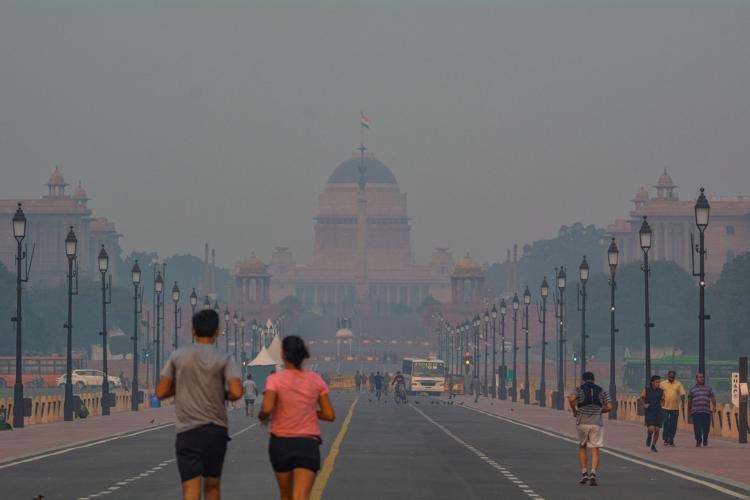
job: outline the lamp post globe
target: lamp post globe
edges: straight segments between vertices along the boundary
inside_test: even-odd
[[[70,226],[69,231],[66,237],[65,242],[65,250],[66,256],[70,259],[75,259],[77,252],[77,239],[75,234],[73,230],[73,226]]]
[[[611,273],[614,273],[619,263],[619,252],[618,248],[616,244],[615,238],[612,238],[607,252],[608,264],[610,268]]]
[[[211,308],[211,304],[210,300],[208,296],[206,296],[203,303],[203,309],[206,310],[210,309]]]
[[[582,262],[579,266],[579,278],[584,287],[589,278],[590,268],[585,255],[584,255]]]
[[[545,276],[540,287],[540,294],[543,299],[546,299],[549,295],[549,286],[547,281],[546,276]]]
[[[557,286],[559,290],[563,290],[565,289],[567,284],[566,279],[566,275],[565,271],[563,267],[561,267],[558,273],[557,278]]]
[[[504,297],[502,300],[501,298],[500,309],[500,313],[501,315],[505,315],[507,312],[507,308],[506,303]]]
[[[154,283],[156,293],[162,293],[163,291],[163,286],[164,284],[163,279],[161,275],[161,272],[158,272],[157,276]]]
[[[699,196],[694,207],[695,213],[695,219],[697,227],[701,230],[705,230],[708,225],[709,221],[710,211],[710,205],[705,194],[705,189],[701,186]]]
[[[25,238],[27,226],[27,220],[25,214],[22,209],[22,204],[18,203],[16,211],[12,219],[13,234],[18,243],[19,243]]]
[[[179,303],[181,293],[177,282],[175,280],[172,290],[172,299],[175,304]]]
[[[198,297],[195,288],[193,288],[190,297],[190,304],[193,309],[194,310],[197,305]]]
[[[108,255],[103,244],[101,248],[97,258],[99,271],[102,273],[106,273],[108,271],[109,261]]]
[[[132,282],[135,287],[139,286],[141,281],[141,270],[139,266],[138,261],[136,260],[132,269],[131,270],[131,276]]]
[[[214,304],[213,309],[218,313],[220,311],[220,307],[217,299]]]
[[[512,308],[515,312],[516,311],[519,309],[520,305],[520,302],[517,293],[515,293],[513,298],[512,301]]]
[[[643,216],[642,223],[638,233],[639,237],[639,243],[642,250],[646,253],[649,251],[652,245],[652,231],[649,224],[647,220],[647,216]]]

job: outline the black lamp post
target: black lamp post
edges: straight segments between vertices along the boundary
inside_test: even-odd
[[[496,356],[497,352],[496,347],[496,321],[498,312],[496,307],[494,303],[491,311],[492,325],[492,346],[493,350],[492,357],[492,398],[495,399],[497,398],[497,373]]]
[[[252,335],[251,354],[251,358],[255,358],[258,352],[257,347],[258,342],[257,338],[258,332],[258,323],[254,318],[251,325]]]
[[[564,410],[564,401],[565,379],[564,371],[565,363],[565,342],[566,344],[564,323],[565,319],[565,308],[564,293],[566,286],[566,274],[563,266],[559,270],[557,277],[557,285],[559,296],[559,311],[558,315],[559,319],[559,330],[558,339],[559,343],[558,350],[558,377],[557,384],[556,407],[559,410]]]
[[[610,396],[612,403],[612,409],[609,414],[609,419],[617,419],[617,401],[615,371],[615,335],[617,331],[615,324],[615,307],[616,271],[619,261],[619,252],[614,238],[612,238],[607,254],[610,271],[609,283],[610,287],[610,368],[610,382],[609,386]]]
[[[102,398],[102,415],[106,416],[110,415],[110,408],[108,371],[107,320],[107,305],[111,304],[111,275],[110,278],[110,286],[108,286],[106,277],[109,263],[108,254],[102,244],[98,258],[98,266],[101,276],[102,312],[102,331],[99,333],[102,335],[103,367]],[[109,290],[109,297],[106,295]]]
[[[483,317],[484,319],[484,357],[483,394],[484,398],[488,396],[488,343],[489,327],[490,315],[488,310],[486,309]]]
[[[22,375],[23,371],[22,334],[22,283],[28,281],[30,261],[27,261],[25,273],[23,263],[26,259],[27,253],[22,246],[22,242],[26,235],[27,220],[22,209],[22,204],[18,203],[17,209],[12,220],[13,234],[17,244],[16,262],[17,266],[16,289],[16,315],[11,320],[16,323],[16,356],[13,413],[13,427],[24,428],[24,401]]]
[[[541,363],[541,376],[539,390],[539,405],[546,408],[546,347],[547,343],[546,338],[546,301],[549,294],[549,286],[545,275],[540,286],[540,293],[542,300],[541,310],[539,314],[539,321],[542,325],[542,340]]]
[[[66,376],[64,406],[64,421],[73,421],[73,396],[72,373],[72,297],[78,293],[77,246],[77,239],[71,225],[65,241],[65,250],[68,261],[68,308],[67,321],[65,325],[67,332],[66,361]]]
[[[474,336],[474,373],[473,377],[475,390],[474,392],[475,398],[475,402],[478,402],[479,392],[480,394],[479,373],[479,361],[481,352],[480,349],[480,330],[481,320],[478,314],[476,314],[473,320]]]
[[[578,298],[580,298],[580,303],[578,309],[581,314],[581,350],[580,355],[581,361],[581,373],[586,372],[586,340],[588,336],[586,333],[586,302],[587,296],[586,287],[589,277],[590,269],[585,255],[579,267],[580,288],[578,291]]]
[[[235,362],[238,362],[238,327],[239,319],[236,312],[235,312],[233,316],[234,334],[234,354]]]
[[[241,353],[241,361],[242,373],[244,377],[244,374],[246,357],[245,344],[245,328],[246,324],[245,319],[243,314],[240,319]]]
[[[503,297],[500,303],[500,312],[501,318],[500,322],[501,338],[501,364],[499,377],[500,379],[500,400],[507,400],[507,368],[505,360],[505,318],[507,311],[506,303]]]
[[[161,317],[161,298],[163,291],[164,282],[160,271],[158,271],[154,283],[156,302],[155,314],[156,318],[154,342],[156,349],[154,376],[154,386],[155,388],[161,371]]]
[[[226,306],[224,314],[225,324],[225,351],[228,355],[229,351],[229,337],[230,333],[229,329],[230,313],[228,309]]]
[[[530,404],[530,393],[529,370],[529,352],[530,348],[529,343],[529,307],[531,300],[531,295],[527,285],[523,295],[524,313],[523,317],[524,323],[523,327],[525,335],[525,358],[524,362],[525,366],[524,381],[524,404]]]
[[[699,360],[698,373],[702,373],[706,379],[708,379],[705,364],[705,321],[710,319],[710,315],[705,315],[705,260],[706,256],[705,239],[705,231],[709,223],[710,207],[702,186],[694,208],[696,225],[699,230],[699,245],[694,248],[700,257],[699,266],[699,271],[696,275],[693,263],[693,275],[699,277]]]
[[[181,293],[177,282],[175,281],[173,286],[172,293],[172,298],[174,306],[174,338],[173,347],[175,351],[178,349],[178,331],[181,326],[181,309],[178,305],[180,298]]]
[[[649,279],[650,271],[648,259],[648,253],[652,245],[652,231],[647,221],[647,217],[643,215],[643,221],[639,233],[639,241],[643,254],[643,261],[642,270],[644,274],[644,298],[645,320],[644,324],[645,328],[645,383],[647,384],[651,375],[651,353],[650,328],[654,326],[651,322],[650,316],[649,291]]]
[[[511,400],[515,403],[517,400],[517,381],[518,377],[517,366],[517,353],[518,349],[517,344],[517,315],[520,304],[518,296],[516,291],[512,300],[513,318],[513,356],[512,360],[513,368],[512,389]]]
[[[195,316],[196,306],[197,308],[198,297],[195,288],[193,288],[191,294],[189,298],[191,307],[191,322],[193,317]],[[194,337],[191,334],[191,343],[194,343],[195,341]]]
[[[134,287],[134,327],[132,340],[133,342],[133,368],[131,394],[131,411],[138,412],[139,400],[139,368],[138,345],[138,326],[139,314],[141,314],[141,309],[139,306],[139,287],[141,279],[141,270],[136,259],[131,272],[131,276]]]
[[[207,310],[211,308],[211,304],[210,300],[208,296],[207,295],[204,299],[203,304],[203,310]]]

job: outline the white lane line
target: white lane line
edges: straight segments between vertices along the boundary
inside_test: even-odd
[[[110,494],[115,491],[127,485],[131,484],[131,482],[142,478],[147,477],[153,473],[156,468],[160,469],[163,467],[159,466],[148,470],[135,476],[116,483],[117,484],[106,489],[90,495],[86,497],[81,497],[77,500],[85,500],[98,497],[104,495]],[[170,459],[160,463],[169,464],[176,461],[176,459]]]
[[[88,448],[113,441],[132,437],[149,432],[172,426],[174,425],[174,423],[170,423],[154,427],[153,427],[129,434],[120,435],[80,445],[62,449],[52,452],[0,465],[0,470],[3,469],[43,459],[49,457],[64,454],[76,450]]]
[[[618,452],[604,448],[600,448],[601,452],[614,456],[621,459],[683,479],[702,485],[735,498],[746,499],[750,498],[748,495],[740,493],[710,482],[696,478],[686,474],[628,456]],[[552,437],[571,443],[578,444],[577,440],[522,423],[518,421],[497,415],[475,408],[462,405],[461,407],[489,416],[496,419]]]
[[[255,427],[258,425],[258,422],[255,423],[250,425],[231,435],[230,434],[230,438],[234,438]]]
[[[421,414],[424,418],[433,424],[454,440],[473,453],[481,459],[482,456],[487,457],[482,452],[464,441],[445,427],[431,418],[415,406],[409,405],[416,411]],[[512,475],[508,475],[503,472],[503,477],[510,480],[514,483],[521,483],[525,488],[529,487]],[[528,495],[535,493],[534,490],[523,490]]]

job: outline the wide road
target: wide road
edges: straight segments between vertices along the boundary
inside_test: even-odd
[[[316,490],[325,499],[345,500],[406,499],[601,499],[664,498],[695,499],[744,498],[713,486],[688,480],[637,461],[605,455],[599,473],[600,487],[578,486],[577,446],[564,439],[463,407],[428,398],[412,398],[407,406],[377,401],[368,393],[356,399],[353,393],[334,393],[333,399],[338,418],[334,424],[323,424],[323,456],[326,462]],[[180,499],[179,480],[173,452],[174,426],[157,424],[153,429],[52,454],[34,460],[0,465],[0,498],[29,500],[40,494],[46,499]],[[224,471],[223,497],[227,499],[255,498],[266,499],[279,498],[268,460],[266,430],[239,410],[230,412],[230,443]]]

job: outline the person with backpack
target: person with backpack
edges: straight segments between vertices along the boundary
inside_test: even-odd
[[[594,383],[595,378],[593,372],[585,372],[582,376],[583,384],[577,388],[575,394],[571,394],[568,398],[570,407],[575,418],[579,444],[579,458],[582,474],[579,484],[589,484],[597,487],[597,471],[600,457],[599,450],[603,445],[604,432],[602,414],[610,412],[612,408],[609,394],[600,387]],[[587,448],[591,448],[591,468],[589,473],[587,465]]]
[[[656,444],[658,441],[659,435],[663,422],[663,407],[665,399],[664,390],[660,388],[660,375],[653,375],[650,380],[650,384],[643,390],[639,400],[645,411],[644,421],[647,428],[647,433],[646,446],[650,448],[652,452],[657,452]]]

